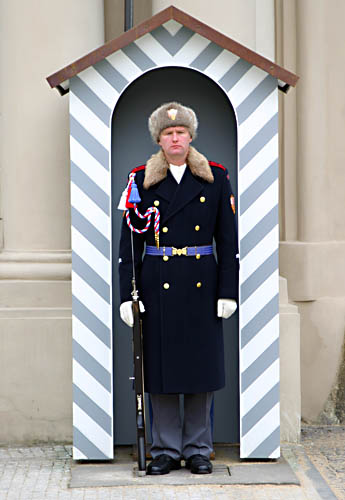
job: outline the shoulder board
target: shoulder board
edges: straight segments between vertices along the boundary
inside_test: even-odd
[[[146,168],[146,165],[142,165],[140,166],[139,166],[135,168],[131,171],[131,173],[135,173],[142,170]]]
[[[222,165],[218,163],[211,161],[209,161],[209,165],[211,166],[218,167],[225,171],[226,171],[226,168]]]

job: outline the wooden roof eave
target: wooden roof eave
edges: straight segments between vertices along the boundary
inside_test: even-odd
[[[286,93],[291,86],[295,87],[299,78],[298,76],[257,53],[245,46],[212,28],[204,23],[175,7],[170,6],[152,17],[120,35],[120,36],[110,41],[48,77],[47,80],[51,88],[57,88],[62,96],[69,91],[66,86],[68,80],[82,71],[102,60],[116,51],[128,45],[134,41],[172,19],[234,54],[252,64],[260,68],[279,80],[279,89]]]

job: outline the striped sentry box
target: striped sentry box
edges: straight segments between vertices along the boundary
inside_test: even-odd
[[[111,288],[111,211],[110,188],[111,118],[118,99],[126,87],[146,71],[167,66],[187,67],[204,73],[218,84],[228,97],[235,111],[238,128],[238,189],[240,268],[240,433],[242,458],[278,458],[280,453],[279,377],[278,202],[278,80],[265,72],[172,19],[81,72],[70,80],[70,139],[71,161],[73,333],[73,371],[74,399],[73,408],[74,440],[73,455],[75,459],[113,459],[112,319]]]

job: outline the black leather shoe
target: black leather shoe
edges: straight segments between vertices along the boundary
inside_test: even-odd
[[[209,459],[205,456],[199,454],[195,454],[190,457],[186,460],[185,467],[188,469],[190,469],[192,473],[197,474],[207,474],[212,473],[213,468],[211,463]]]
[[[147,475],[159,475],[168,474],[172,470],[177,470],[181,468],[181,464],[180,460],[176,460],[166,454],[161,454],[152,460],[149,464],[147,468]]]

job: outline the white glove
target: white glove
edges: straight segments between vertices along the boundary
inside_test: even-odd
[[[217,316],[223,318],[223,319],[227,319],[235,312],[237,308],[237,304],[235,300],[231,299],[218,299],[217,306]]]
[[[134,322],[133,315],[132,305],[132,301],[126,301],[120,305],[120,316],[123,321],[130,327],[132,327]],[[140,300],[139,303],[139,309],[141,313],[145,312],[145,309],[143,304]]]

